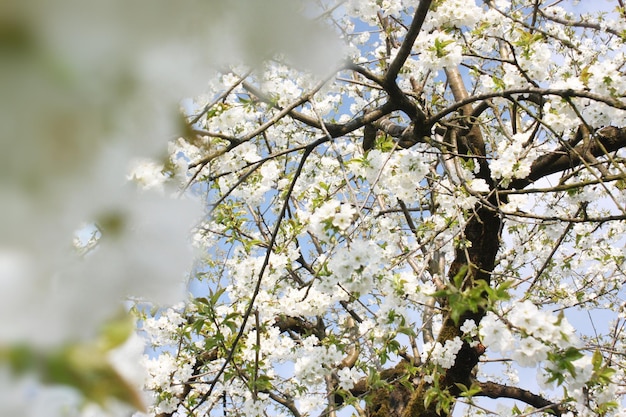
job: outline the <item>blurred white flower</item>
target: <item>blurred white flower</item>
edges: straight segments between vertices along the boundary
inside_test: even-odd
[[[4,250],[0,254],[0,313],[14,318],[0,326],[0,340],[7,342],[26,342],[41,345],[59,344],[66,340],[81,339],[92,336],[100,323],[111,317],[126,297],[137,296],[159,304],[170,304],[181,300],[185,293],[185,271],[191,267],[192,253],[188,237],[191,228],[200,213],[199,207],[194,201],[169,200],[156,195],[134,193],[128,191],[119,195],[127,204],[111,202],[109,207],[103,204],[100,225],[103,235],[98,246],[82,259],[72,254],[68,243],[65,251],[49,249],[56,258],[35,258],[27,252]]]
[[[108,354],[108,359],[118,373],[128,382],[138,387],[142,385],[146,377],[146,371],[142,364],[142,360],[145,347],[144,340],[133,332],[126,342],[112,350]]]
[[[137,157],[154,158],[166,153],[166,142],[179,132],[179,101],[198,89],[217,67],[236,61],[255,65],[279,52],[299,67],[325,73],[342,54],[334,35],[300,13],[292,1],[280,0],[269,3],[243,0],[231,2],[184,0],[175,4],[165,0],[135,1],[62,0],[53,2],[9,0],[3,6],[3,44],[10,43],[0,53],[3,64],[0,70],[0,144],[0,199],[0,313],[15,318],[0,325],[0,340],[5,343],[22,342],[49,345],[87,336],[116,310],[125,296],[138,296],[157,303],[176,303],[184,294],[184,271],[190,267],[191,257],[186,238],[199,212],[192,201],[172,201],[155,195],[136,195],[123,187],[130,161]],[[71,252],[72,234],[84,224],[92,222],[102,226],[103,235],[97,248],[80,261]],[[158,165],[145,159],[129,175],[147,188],[161,188],[165,178]]]
[[[163,172],[163,165],[146,158],[137,158],[131,161],[131,167],[130,171],[127,175],[127,179],[137,182],[143,189],[147,190],[154,189],[162,191],[164,184],[168,177]]]

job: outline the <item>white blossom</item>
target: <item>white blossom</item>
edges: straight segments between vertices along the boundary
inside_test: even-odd
[[[532,163],[537,156],[534,150],[526,145],[527,139],[526,135],[518,134],[513,136],[511,141],[502,141],[498,144],[497,151],[498,157],[491,164],[491,175],[493,179],[502,179],[506,185],[512,178],[525,178],[529,175]]]
[[[454,365],[458,351],[462,348],[463,341],[458,337],[446,341],[444,345],[438,342],[436,342],[433,346],[427,345],[424,346],[424,351],[422,360],[429,360],[445,369],[449,369]]]
[[[506,352],[511,350],[514,345],[514,340],[509,328],[492,313],[488,313],[483,319],[480,324],[480,328],[479,333],[482,341],[485,346],[490,349],[501,352]]]
[[[445,67],[453,67],[459,64],[462,59],[462,50],[460,44],[451,36],[447,33],[436,30],[431,33],[419,37],[416,43],[417,50],[421,52],[420,57],[420,61],[424,68],[428,70],[439,70]]]
[[[350,390],[358,380],[360,377],[359,373],[353,368],[345,367],[336,372],[339,378],[339,385],[341,389],[346,390]]]

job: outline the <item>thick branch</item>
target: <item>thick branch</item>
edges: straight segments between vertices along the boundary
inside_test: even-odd
[[[446,75],[447,80],[456,102],[462,102],[467,99],[469,95],[464,85],[459,69],[455,67],[453,68],[444,68]],[[468,102],[462,106],[463,112],[466,116],[471,114],[473,111],[472,104]]]
[[[433,0],[420,0],[419,4],[415,12],[412,22],[398,51],[394,59],[390,64],[385,76],[385,83],[388,84],[395,83],[396,77],[412,51],[415,41],[420,32],[431,4]]]
[[[561,148],[549,154],[544,155],[535,160],[531,167],[531,171],[528,177],[512,181],[510,185],[510,189],[519,189],[523,188],[539,179],[551,174],[559,172],[576,167],[584,162],[590,157],[600,157],[620,149],[626,147],[626,128],[620,128],[609,126],[598,131],[595,135],[595,140],[591,140],[590,143],[583,143],[573,148],[569,149]]]
[[[461,135],[461,140],[457,143],[458,149],[454,149],[461,154],[466,154],[469,152],[474,155],[481,156],[485,156],[486,154],[484,139],[480,128],[471,117],[474,111],[472,103],[467,101],[469,95],[463,81],[462,77],[458,68],[445,68],[446,77],[451,90],[456,101],[466,103],[460,108],[464,123],[470,131],[465,135]],[[487,163],[479,161],[481,172],[479,176],[489,183],[491,180]]]
[[[319,340],[323,340],[325,337],[325,326],[322,320],[318,319],[317,323],[313,323],[300,317],[282,315],[275,318],[275,324],[281,333],[290,331],[298,334],[302,336],[310,334],[315,335]]]
[[[531,392],[517,387],[513,387],[492,382],[476,382],[482,391],[475,396],[483,396],[491,398],[508,398],[518,400],[556,416],[560,416],[570,411],[565,407],[563,405],[554,403],[542,397]]]
[[[373,390],[367,378],[361,378],[350,391],[351,396],[359,398],[371,392],[370,400],[371,404],[368,408],[368,415],[371,417],[401,417],[411,397],[411,390],[400,382],[407,372],[408,361],[401,361],[394,368],[382,370],[380,374],[380,379],[389,383],[392,387],[383,387]],[[340,395],[335,395],[336,404],[341,405],[344,400]]]
[[[479,203],[475,208],[464,229],[464,238],[469,244],[458,247],[455,252],[455,258],[447,272],[451,283],[457,275],[462,274],[463,282],[463,288],[471,288],[478,279],[490,284],[491,274],[495,264],[495,258],[500,245],[500,235],[501,219],[491,208]],[[467,386],[471,386],[471,374],[479,359],[484,351],[465,342],[457,354],[454,365],[440,376],[439,387],[454,396],[459,394],[458,382]],[[480,308],[475,311],[468,311],[461,315],[460,319],[456,323],[449,315],[445,320],[439,334],[437,341],[443,345],[447,341],[462,336],[459,327],[464,321],[470,319],[478,325],[486,312]],[[413,394],[403,416],[408,417],[441,417],[436,410],[436,404],[432,404],[428,407],[424,407],[424,398],[429,386],[422,380]],[[490,198],[491,205],[498,205],[493,194]]]

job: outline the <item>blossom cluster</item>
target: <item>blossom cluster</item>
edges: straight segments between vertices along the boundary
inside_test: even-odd
[[[447,340],[443,346],[439,341],[431,345],[427,343],[423,346],[422,361],[432,361],[432,363],[439,366],[444,369],[448,369],[452,367],[456,360],[456,355],[463,345],[463,341],[458,336],[453,339]]]
[[[359,175],[363,176],[373,187],[373,191],[382,195],[392,195],[409,201],[415,198],[417,188],[422,180],[429,171],[428,159],[417,149],[413,149],[399,150],[392,153],[388,152],[384,152],[374,149],[369,152],[366,159],[360,167],[354,164],[352,169]]]
[[[547,359],[547,353],[553,349],[562,349],[579,346],[579,342],[573,327],[562,317],[557,317],[539,310],[534,304],[527,300],[513,306],[506,314],[506,321],[501,320],[497,315],[489,312],[481,322],[479,333],[484,344],[491,350],[502,353],[511,353],[516,362],[525,367],[532,367]],[[522,338],[516,339],[515,334],[519,334]]]
[[[503,185],[507,185],[512,178],[526,178],[529,174],[532,163],[537,156],[537,153],[535,149],[526,145],[528,138],[525,134],[515,134],[510,140],[504,140],[498,143],[497,148],[497,156],[490,165],[492,178],[498,180],[502,180]]]
[[[589,389],[594,391],[594,397],[597,405],[611,403],[615,397],[617,385],[607,380],[598,383],[598,374],[604,370],[592,356],[579,351],[583,346],[574,329],[562,315],[558,317],[541,311],[527,300],[513,306],[502,318],[490,312],[481,322],[479,329],[480,338],[490,352],[497,352],[514,360],[516,365],[523,367],[534,367],[541,365],[542,369],[537,375],[538,383],[545,389],[553,389],[556,383],[565,385],[572,398],[576,399],[576,408],[584,415],[590,414],[588,398]],[[614,372],[606,370],[608,375]],[[597,352],[593,356],[599,357]]]

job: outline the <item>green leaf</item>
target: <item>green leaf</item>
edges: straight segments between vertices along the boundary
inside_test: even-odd
[[[438,38],[436,38],[434,43],[434,47],[429,48],[434,51],[437,57],[440,58],[446,56],[448,53],[445,48],[449,45],[455,42],[453,41],[455,40],[447,40],[443,41]]]
[[[379,150],[384,153],[390,152],[396,147],[395,142],[391,136],[385,135],[379,135],[376,139],[376,141],[375,148]]]
[[[609,367],[604,367],[596,373],[595,378],[600,384],[605,385],[606,385],[612,382],[612,378],[613,376],[616,372],[615,370]]]
[[[60,350],[45,358],[42,373],[44,381],[72,386],[84,395],[86,399],[104,407],[110,398],[114,398],[139,410],[145,410],[139,391],[125,380],[114,368],[108,360],[107,352],[97,347],[86,345],[74,345]]]
[[[466,265],[462,265],[457,273],[453,278],[453,281],[456,287],[457,288],[461,288],[461,287],[466,276],[468,270],[468,266]]]
[[[144,411],[145,407],[141,398],[140,392],[120,375],[110,361],[109,356],[110,351],[126,342],[132,334],[134,326],[134,319],[130,314],[123,312],[103,326],[100,333],[94,341],[86,343],[73,343],[54,349],[38,350],[32,347],[17,345],[0,348],[0,361],[8,364],[15,373],[22,374],[28,372],[33,372],[46,384],[56,384],[70,386],[82,394],[85,400],[104,406],[113,398],[129,405],[136,409]]]
[[[460,395],[464,397],[472,397],[481,392],[481,391],[480,387],[476,384],[472,384],[469,388],[463,384],[461,383],[455,383],[455,384],[460,391]]]
[[[577,349],[573,347],[568,347],[562,354],[563,359],[569,361],[567,362],[572,362],[581,358],[585,355],[582,353]]]
[[[273,387],[271,380],[272,380],[269,376],[265,375],[259,375],[255,381],[254,382],[255,389],[261,392],[265,392],[270,391]]]
[[[438,394],[436,390],[432,388],[430,388],[426,393],[424,397],[424,406],[427,410],[428,409],[434,399],[437,398]]]
[[[592,363],[594,371],[597,371],[601,369],[603,358],[601,353],[598,349],[594,351],[592,358]]]
[[[12,346],[0,348],[0,362],[8,363],[12,370],[19,374],[36,369],[40,360],[39,357],[36,353],[30,346],[22,345],[16,345]]]
[[[126,342],[133,332],[135,327],[135,320],[131,315],[125,312],[123,312],[115,318],[105,323],[99,336],[99,342],[103,350],[106,351],[110,350],[119,346]]]
[[[229,328],[229,329],[231,332],[232,333],[237,333],[239,329],[237,324],[235,321],[227,319],[229,318],[227,317],[228,318],[224,320],[222,324]]]

